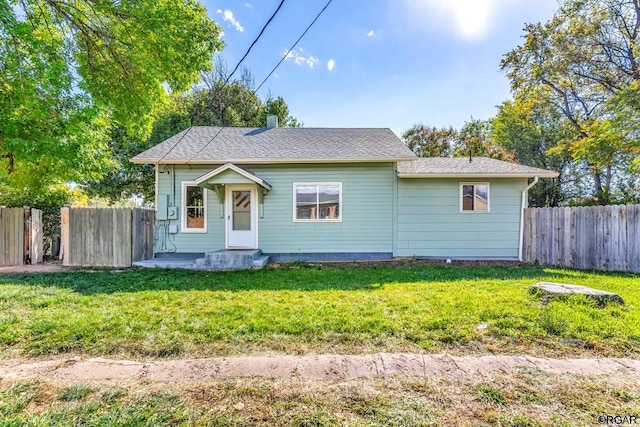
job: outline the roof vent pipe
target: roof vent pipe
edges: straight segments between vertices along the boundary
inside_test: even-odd
[[[278,126],[278,117],[275,115],[268,115],[266,119],[267,123],[266,121],[267,128],[277,128]]]

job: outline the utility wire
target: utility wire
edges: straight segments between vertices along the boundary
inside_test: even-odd
[[[289,54],[297,45],[328,7],[333,0],[329,0],[309,25],[271,71],[254,91],[253,89],[254,94],[258,91],[279,66],[287,57]],[[188,164],[217,138],[224,128],[224,126],[220,126],[219,130],[212,137],[204,146],[187,161]],[[280,8],[284,0],[283,0],[276,11],[269,20],[259,35],[249,49],[250,50],[262,33],[268,24],[273,18]],[[244,56],[229,77],[225,82],[226,85],[230,77],[237,69],[244,58]],[[248,50],[246,56],[248,54]]]
[[[191,125],[186,131],[176,142],[170,149],[170,150],[165,153],[157,163],[160,164],[176,147],[192,129]]]
[[[251,50],[260,38],[268,26],[274,18],[281,8],[285,0],[281,0],[276,10],[267,21],[261,30],[258,35],[251,44],[244,55],[240,60],[232,71],[227,78],[225,83],[228,83],[233,75],[237,70],[246,57],[247,57]]]
[[[276,70],[279,66],[288,56],[318,19],[327,8],[331,4],[332,0],[328,0],[326,4],[297,40],[296,41],[276,65],[255,90],[254,92],[258,91],[268,79]]]
[[[227,85],[234,74],[260,38],[268,26],[277,14],[283,5],[286,0],[281,0],[277,8],[276,9],[267,21],[257,36],[251,44],[243,56],[240,60],[236,65],[231,73],[227,77],[224,82],[223,86]],[[191,156],[187,163],[188,164],[199,154],[215,140],[225,127],[221,125],[219,129],[209,141],[199,150],[195,154]]]

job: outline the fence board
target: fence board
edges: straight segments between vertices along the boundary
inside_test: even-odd
[[[565,266],[583,269],[593,269],[640,272],[640,205],[630,205],[626,206],[608,206],[565,208],[527,208],[524,215],[523,260],[532,262],[537,260],[540,264]]]
[[[0,208],[0,266],[18,265],[22,265],[24,261],[24,208]]]
[[[627,228],[627,270],[636,272],[640,271],[640,205],[636,205],[634,206],[630,206],[627,213],[626,230]]]
[[[31,209],[31,256],[31,264],[37,264],[42,262],[44,254],[43,247],[43,226],[42,211],[37,209]]]

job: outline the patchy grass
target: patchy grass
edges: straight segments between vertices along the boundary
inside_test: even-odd
[[[599,425],[598,416],[639,416],[640,384],[620,374],[587,378],[569,375],[554,375],[535,370],[523,369],[511,374],[495,374],[489,383],[483,377],[447,378],[398,378],[325,381],[297,378],[272,379],[260,378],[244,378],[189,385],[155,385],[128,382],[123,385],[91,384],[92,392],[72,401],[61,401],[57,397],[70,387],[85,388],[86,384],[77,386],[44,382],[0,383],[0,425],[79,425],[108,426],[117,425],[316,426],[346,425],[351,426],[440,426],[463,425],[506,426],[548,426]]]
[[[521,353],[555,355],[595,355],[640,356],[640,276],[634,275],[556,269],[517,264],[495,265],[440,264],[411,262],[403,264],[345,265],[341,266],[298,264],[256,271],[220,272],[133,269],[124,271],[94,270],[44,274],[0,276],[0,356],[5,358],[73,353],[149,358],[217,356],[235,354],[277,353],[359,353],[377,351],[449,351],[455,353]],[[573,283],[616,292],[628,303],[624,306],[610,305],[600,308],[586,298],[574,297],[544,305],[528,290],[531,284],[541,280]]]

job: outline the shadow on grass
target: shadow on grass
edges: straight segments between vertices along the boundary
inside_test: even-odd
[[[575,270],[550,269],[521,263],[444,265],[434,263],[406,262],[404,263],[380,264],[315,265],[303,264],[284,265],[284,267],[245,271],[203,271],[151,269],[134,268],[125,270],[72,270],[58,273],[38,274],[20,274],[0,276],[0,284],[66,288],[82,295],[103,294],[123,292],[208,290],[213,291],[240,291],[265,290],[311,291],[336,290],[354,291],[378,289],[386,284],[397,283],[471,281],[493,280],[508,281],[530,280],[532,284],[544,280],[574,280],[581,275],[594,273]],[[634,277],[630,274],[598,272],[604,276]]]

